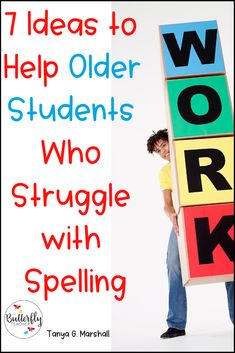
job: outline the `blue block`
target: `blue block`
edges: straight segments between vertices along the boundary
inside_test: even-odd
[[[176,77],[182,77],[194,75],[204,75],[220,73],[225,73],[222,51],[216,21],[207,21],[203,22],[198,22],[164,25],[160,26],[160,35],[162,43],[165,72],[166,79]]]

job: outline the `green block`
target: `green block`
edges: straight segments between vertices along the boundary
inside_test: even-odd
[[[167,83],[172,131],[173,140],[174,139],[205,136],[212,135],[217,135],[233,134],[234,126],[231,104],[226,77],[224,74],[219,76],[209,76],[193,78],[168,80]]]

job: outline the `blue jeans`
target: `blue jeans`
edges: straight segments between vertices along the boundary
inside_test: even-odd
[[[185,329],[187,317],[187,304],[186,291],[184,286],[183,288],[182,281],[180,263],[177,236],[172,228],[170,236],[167,253],[167,268],[168,272],[169,292],[169,308],[168,312],[167,321],[168,327],[171,327],[181,329]],[[228,305],[230,318],[233,324],[234,322],[234,282],[225,282],[225,285],[227,292]]]

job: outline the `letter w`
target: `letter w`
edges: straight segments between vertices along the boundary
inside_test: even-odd
[[[206,30],[205,47],[203,45],[196,31],[189,31],[183,33],[183,37],[181,49],[179,47],[174,33],[167,33],[163,34],[163,36],[171,56],[174,63],[176,67],[187,66],[188,64],[190,54],[191,46],[193,46],[202,64],[210,64],[214,63],[215,59],[216,39],[217,33],[217,29],[212,29],[210,30]]]
[[[41,141],[42,145],[42,148],[44,163],[47,164],[53,151],[54,150],[61,165],[62,163],[63,165],[64,158],[65,144],[65,140],[62,141],[61,151],[59,151],[55,142],[52,143],[50,148],[47,154],[47,151],[46,153],[45,141],[43,140]]]
[[[58,250],[59,249],[60,249],[62,245],[65,235],[64,231],[61,235],[59,243],[56,239],[54,235],[51,235],[49,238],[49,240],[46,239],[46,235],[43,233],[41,233],[45,247],[47,248],[45,249],[49,249],[52,243],[54,243]]]

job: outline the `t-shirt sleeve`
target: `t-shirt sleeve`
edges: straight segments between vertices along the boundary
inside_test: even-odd
[[[163,167],[160,171],[159,175],[159,179],[160,185],[161,190],[165,190],[168,189],[172,190],[172,183],[171,176],[167,168],[165,167]]]

